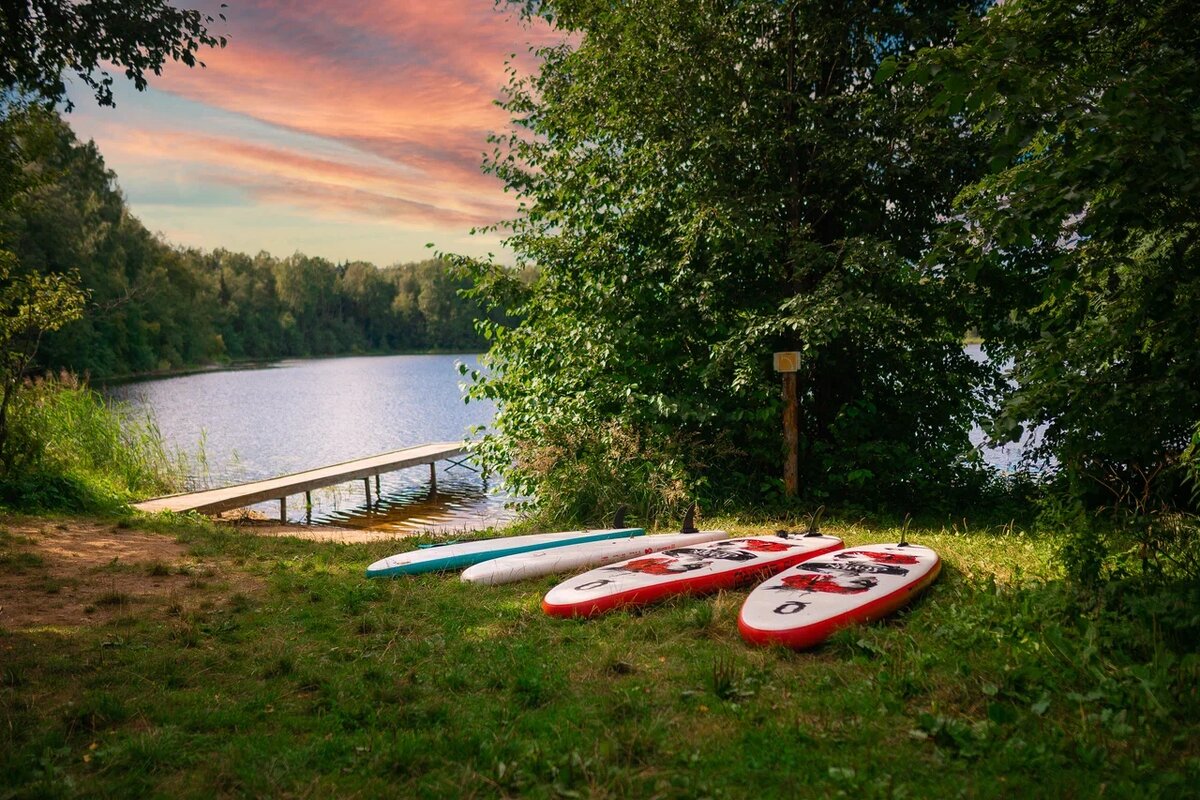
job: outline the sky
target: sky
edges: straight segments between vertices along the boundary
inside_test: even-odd
[[[530,27],[489,0],[228,0],[227,22],[215,21],[209,31],[229,36],[227,48],[202,52],[203,70],[172,64],[143,93],[126,82],[116,88],[116,108],[98,108],[82,86],[71,89],[76,108],[66,117],[81,140],[94,139],[134,213],[151,230],[180,245],[288,255],[297,251],[335,261],[364,260],[382,265],[430,258],[429,242],[439,250],[477,255],[491,252],[506,260],[497,235],[469,235],[469,229],[512,217],[517,200],[480,169],[488,133],[506,130],[508,117],[495,103],[506,81],[506,61],[516,54],[519,69],[531,69],[530,46],[554,41],[557,35],[543,27]],[[177,0],[176,5],[217,13],[219,0]]]

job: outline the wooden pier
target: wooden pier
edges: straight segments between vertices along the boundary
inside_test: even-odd
[[[274,478],[215,489],[165,496],[134,504],[134,508],[147,512],[167,511],[216,513],[272,500],[280,501],[280,521],[286,521],[287,497],[302,493],[306,494],[306,506],[311,508],[311,492],[316,489],[359,479],[364,481],[368,506],[371,501],[370,479],[374,477],[377,497],[379,492],[379,475],[391,471],[428,464],[430,468],[431,488],[436,492],[436,461],[456,459],[468,453],[468,442],[445,442],[427,444]]]

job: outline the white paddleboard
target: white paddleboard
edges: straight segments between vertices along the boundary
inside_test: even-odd
[[[715,530],[692,533],[661,534],[591,542],[521,553],[490,560],[470,567],[462,573],[461,579],[466,582],[497,585],[534,577],[566,572],[620,561],[669,549],[724,539],[728,535],[723,531]]]
[[[840,628],[881,618],[900,608],[933,582],[940,570],[940,558],[931,548],[911,544],[875,544],[856,547],[809,559],[765,581],[749,594],[739,614],[739,629],[746,640],[755,644],[778,644],[797,649],[809,648],[819,644]]]
[[[534,534],[439,545],[400,553],[372,563],[366,570],[367,577],[383,577],[462,568],[491,559],[522,552],[564,546],[579,543],[643,535],[644,531],[640,528],[608,529]]]
[[[563,617],[590,616],[625,606],[648,604],[677,594],[701,594],[735,587],[781,570],[807,558],[842,548],[842,540],[835,537],[817,534],[786,537],[770,535],[721,540],[710,544],[678,547],[597,568],[559,584],[546,595],[542,604],[543,610],[550,615]]]

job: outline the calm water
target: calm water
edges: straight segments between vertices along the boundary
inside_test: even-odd
[[[982,447],[981,453],[986,463],[1005,471],[1027,468],[1036,472],[1051,467],[1053,463],[1022,463],[1028,453],[1040,443],[1044,427],[1026,430],[1019,441],[1005,444],[998,447],[984,447],[987,437],[983,430],[977,426],[971,432],[970,437],[971,443],[977,447]],[[990,359],[980,344],[972,344],[965,347],[966,353],[977,362],[984,363]],[[1011,368],[1011,362],[1004,367],[1005,371]]]
[[[225,485],[285,474],[415,445],[467,438],[471,426],[490,423],[494,407],[482,402],[464,403],[456,362],[477,366],[477,357],[469,354],[337,358],[284,362],[265,368],[205,373],[108,387],[105,394],[152,411],[167,444],[186,453],[194,466],[191,481],[196,488]],[[478,473],[442,462],[438,464],[438,493],[430,496],[427,465],[382,475],[382,499],[377,508],[368,511],[361,480],[314,493],[313,522],[375,529],[439,529],[474,528],[508,519],[502,494],[489,493]],[[307,519],[302,497],[289,498],[289,517],[296,522]],[[273,518],[279,514],[277,502],[254,507]]]

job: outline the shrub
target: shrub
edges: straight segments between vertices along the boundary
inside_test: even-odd
[[[72,375],[64,374],[27,381],[15,398],[10,414],[10,443],[13,461],[0,478],[0,501],[15,508],[78,511],[114,509],[135,498],[174,491],[182,485],[183,468],[179,457],[168,452],[152,418],[138,416],[130,407],[108,401]]]

